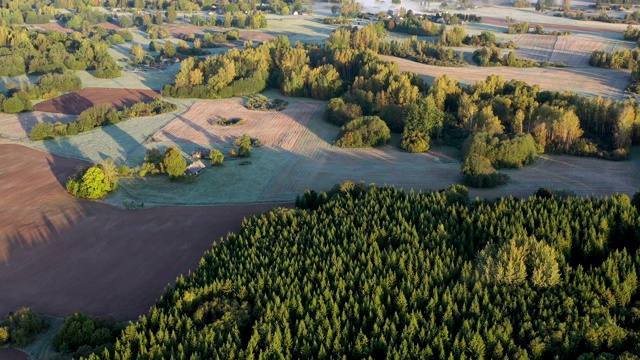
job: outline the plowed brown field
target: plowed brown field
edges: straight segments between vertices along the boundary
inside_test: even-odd
[[[35,105],[35,110],[45,112],[61,113],[72,115],[77,115],[91,106],[99,104],[110,104],[119,109],[130,106],[138,102],[148,102],[154,100],[152,99],[160,93],[154,90],[120,89],[98,88],[85,88],[77,92],[65,94],[42,102]]]
[[[176,277],[196,267],[204,252],[229,232],[239,230],[243,218],[271,209],[277,204],[258,204],[206,207],[169,207],[130,211],[95,202],[74,199],[65,193],[63,183],[82,162],[40,152],[16,145],[0,145],[0,260],[0,319],[8,312],[26,306],[46,315],[65,316],[75,310],[98,316],[112,316],[117,319],[133,319],[146,312],[163,291],[166,285],[174,281]]]

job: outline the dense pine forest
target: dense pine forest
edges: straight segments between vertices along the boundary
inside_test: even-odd
[[[408,194],[396,189],[345,183],[326,193],[308,192],[297,200],[298,209],[279,209],[245,221],[239,235],[231,235],[206,254],[193,274],[179,278],[139,322],[128,325],[112,349],[90,356],[95,359],[374,358],[442,358],[446,359],[483,358],[594,358],[598,355],[632,358],[640,353],[640,296],[638,290],[640,223],[637,210],[625,194],[602,198],[560,198],[545,190],[525,200],[470,201],[465,188],[458,186],[439,192]]]

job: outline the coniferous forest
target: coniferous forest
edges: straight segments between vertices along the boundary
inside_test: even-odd
[[[633,202],[625,195],[597,198],[560,197],[542,189],[528,199],[501,199],[494,202],[470,200],[465,187],[455,186],[443,191],[414,194],[394,189],[345,183],[326,193],[307,192],[296,200],[297,209],[279,209],[245,221],[239,234],[230,236],[206,254],[195,271],[169,287],[150,312],[126,328],[111,351],[107,349],[90,357],[94,359],[172,359],[385,358],[398,359],[421,358],[455,359],[506,358],[636,358],[640,353],[640,293],[638,287],[640,220]]]

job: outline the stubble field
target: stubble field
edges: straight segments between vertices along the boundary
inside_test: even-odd
[[[541,62],[545,61],[552,62],[562,62],[569,66],[576,66],[585,67],[589,66],[589,59],[593,51],[605,51],[610,53],[619,50],[631,48],[633,43],[620,40],[615,40],[598,37],[569,35],[564,36],[524,34],[516,37],[514,41],[518,46],[516,53],[518,57],[525,58]]]
[[[629,83],[630,73],[622,70],[608,69],[590,67],[556,68],[552,67],[540,68],[483,67],[472,65],[462,68],[450,68],[433,66],[419,63],[408,60],[390,56],[380,56],[384,60],[397,62],[401,71],[411,71],[423,76],[428,83],[432,82],[434,78],[445,74],[450,78],[457,80],[464,85],[468,85],[484,79],[489,75],[493,74],[502,76],[507,81],[512,79],[520,80],[532,85],[539,85],[542,90],[559,91],[559,92],[570,91],[586,96],[593,97],[601,96],[619,100],[627,98],[624,89]]]

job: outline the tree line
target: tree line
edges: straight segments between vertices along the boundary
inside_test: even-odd
[[[597,198],[562,198],[543,188],[529,199],[501,199],[494,202],[470,201],[466,189],[457,185],[441,192],[407,193],[394,189],[345,183],[324,194],[309,191],[297,199],[298,209],[278,209],[245,221],[238,235],[233,234],[206,253],[195,272],[180,277],[165,292],[147,314],[127,326],[115,342],[114,348],[90,355],[90,359],[285,358],[436,358],[440,359],[527,358],[632,358],[639,355],[638,274],[640,267],[640,221],[636,208],[626,195]]]
[[[177,109],[177,105],[162,100],[157,96],[152,102],[138,102],[119,111],[110,104],[103,104],[95,105],[85,110],[79,114],[76,120],[65,124],[55,124],[48,122],[44,122],[37,124],[31,129],[30,136],[30,140],[36,141],[49,139],[61,136],[71,136],[83,132],[90,131],[97,127],[113,125],[125,120],[136,117],[153,116],[173,111]]]

